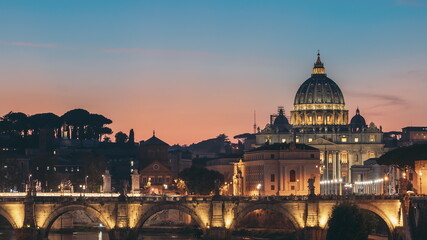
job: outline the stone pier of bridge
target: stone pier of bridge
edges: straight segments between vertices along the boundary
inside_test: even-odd
[[[232,231],[238,229],[240,221],[248,214],[259,209],[270,210],[281,213],[290,220],[300,239],[315,240],[326,240],[327,224],[333,208],[338,203],[344,201],[350,201],[380,217],[388,227],[390,239],[404,239],[411,240],[411,234],[407,234],[409,227],[407,219],[410,206],[406,200],[389,196],[340,197],[336,196],[325,197],[320,195],[313,198],[305,196],[277,196],[237,197],[187,196],[136,196],[124,197],[100,195],[90,197],[78,196],[15,196],[0,197],[0,215],[7,219],[15,231],[17,240],[47,240],[51,225],[62,215],[68,212],[79,210],[83,210],[89,215],[97,218],[109,233],[110,240],[136,239],[144,224],[149,218],[162,211],[170,209],[175,209],[190,215],[202,231],[206,238],[217,239],[228,239]]]

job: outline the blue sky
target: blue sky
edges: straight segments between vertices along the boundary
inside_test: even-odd
[[[33,114],[39,112],[54,112],[59,115],[72,108],[80,107],[107,115],[114,120],[114,131],[127,131],[135,127],[137,139],[146,139],[154,129],[171,143],[190,143],[224,132],[230,136],[251,130],[253,110],[257,110],[259,124],[264,126],[278,105],[284,105],[287,113],[293,108],[293,97],[299,85],[308,77],[319,48],[329,75],[342,88],[351,116],[358,105],[368,122],[373,121],[387,130],[395,130],[408,125],[426,125],[426,101],[423,94],[426,88],[427,34],[427,0],[323,1],[236,1],[76,1],[0,1],[0,78],[4,86],[0,91],[0,115],[12,110]]]

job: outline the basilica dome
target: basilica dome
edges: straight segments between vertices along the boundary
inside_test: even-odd
[[[345,108],[345,103],[343,93],[334,81],[327,77],[324,65],[320,58],[320,54],[317,54],[317,60],[314,65],[312,72],[311,77],[301,84],[295,96],[294,105],[294,109],[291,113],[291,124],[295,126],[320,125],[344,125],[348,124],[348,112]]]
[[[320,55],[318,53],[318,57],[314,67],[312,76],[303,83],[298,90],[295,97],[294,105],[307,104],[345,104],[343,95],[340,89],[336,83],[332,80],[326,76],[325,70],[322,63],[320,59]]]

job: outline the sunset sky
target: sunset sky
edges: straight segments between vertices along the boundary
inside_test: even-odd
[[[427,0],[307,1],[262,0],[188,1],[136,1],[56,0],[24,1],[0,1],[0,116],[12,111],[20,111],[30,114],[50,112],[60,115],[73,108],[84,108],[91,112],[103,114],[113,120],[112,130],[127,132],[133,127],[137,140],[148,139],[155,129],[157,136],[170,144],[189,144],[224,133],[231,137],[244,132],[252,132],[254,109],[257,114],[257,123],[263,128],[279,105],[285,106],[286,116],[292,110],[294,96],[300,84],[310,77],[312,67],[319,49],[328,74],[342,89],[351,118],[357,106],[367,121],[382,125],[384,131],[398,130],[407,126],[427,126]]]

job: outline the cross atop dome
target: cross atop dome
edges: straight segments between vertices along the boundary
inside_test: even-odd
[[[318,74],[326,74],[326,73],[323,62],[321,61],[320,56],[320,52],[318,49],[317,60],[314,65],[312,72],[313,75]]]

